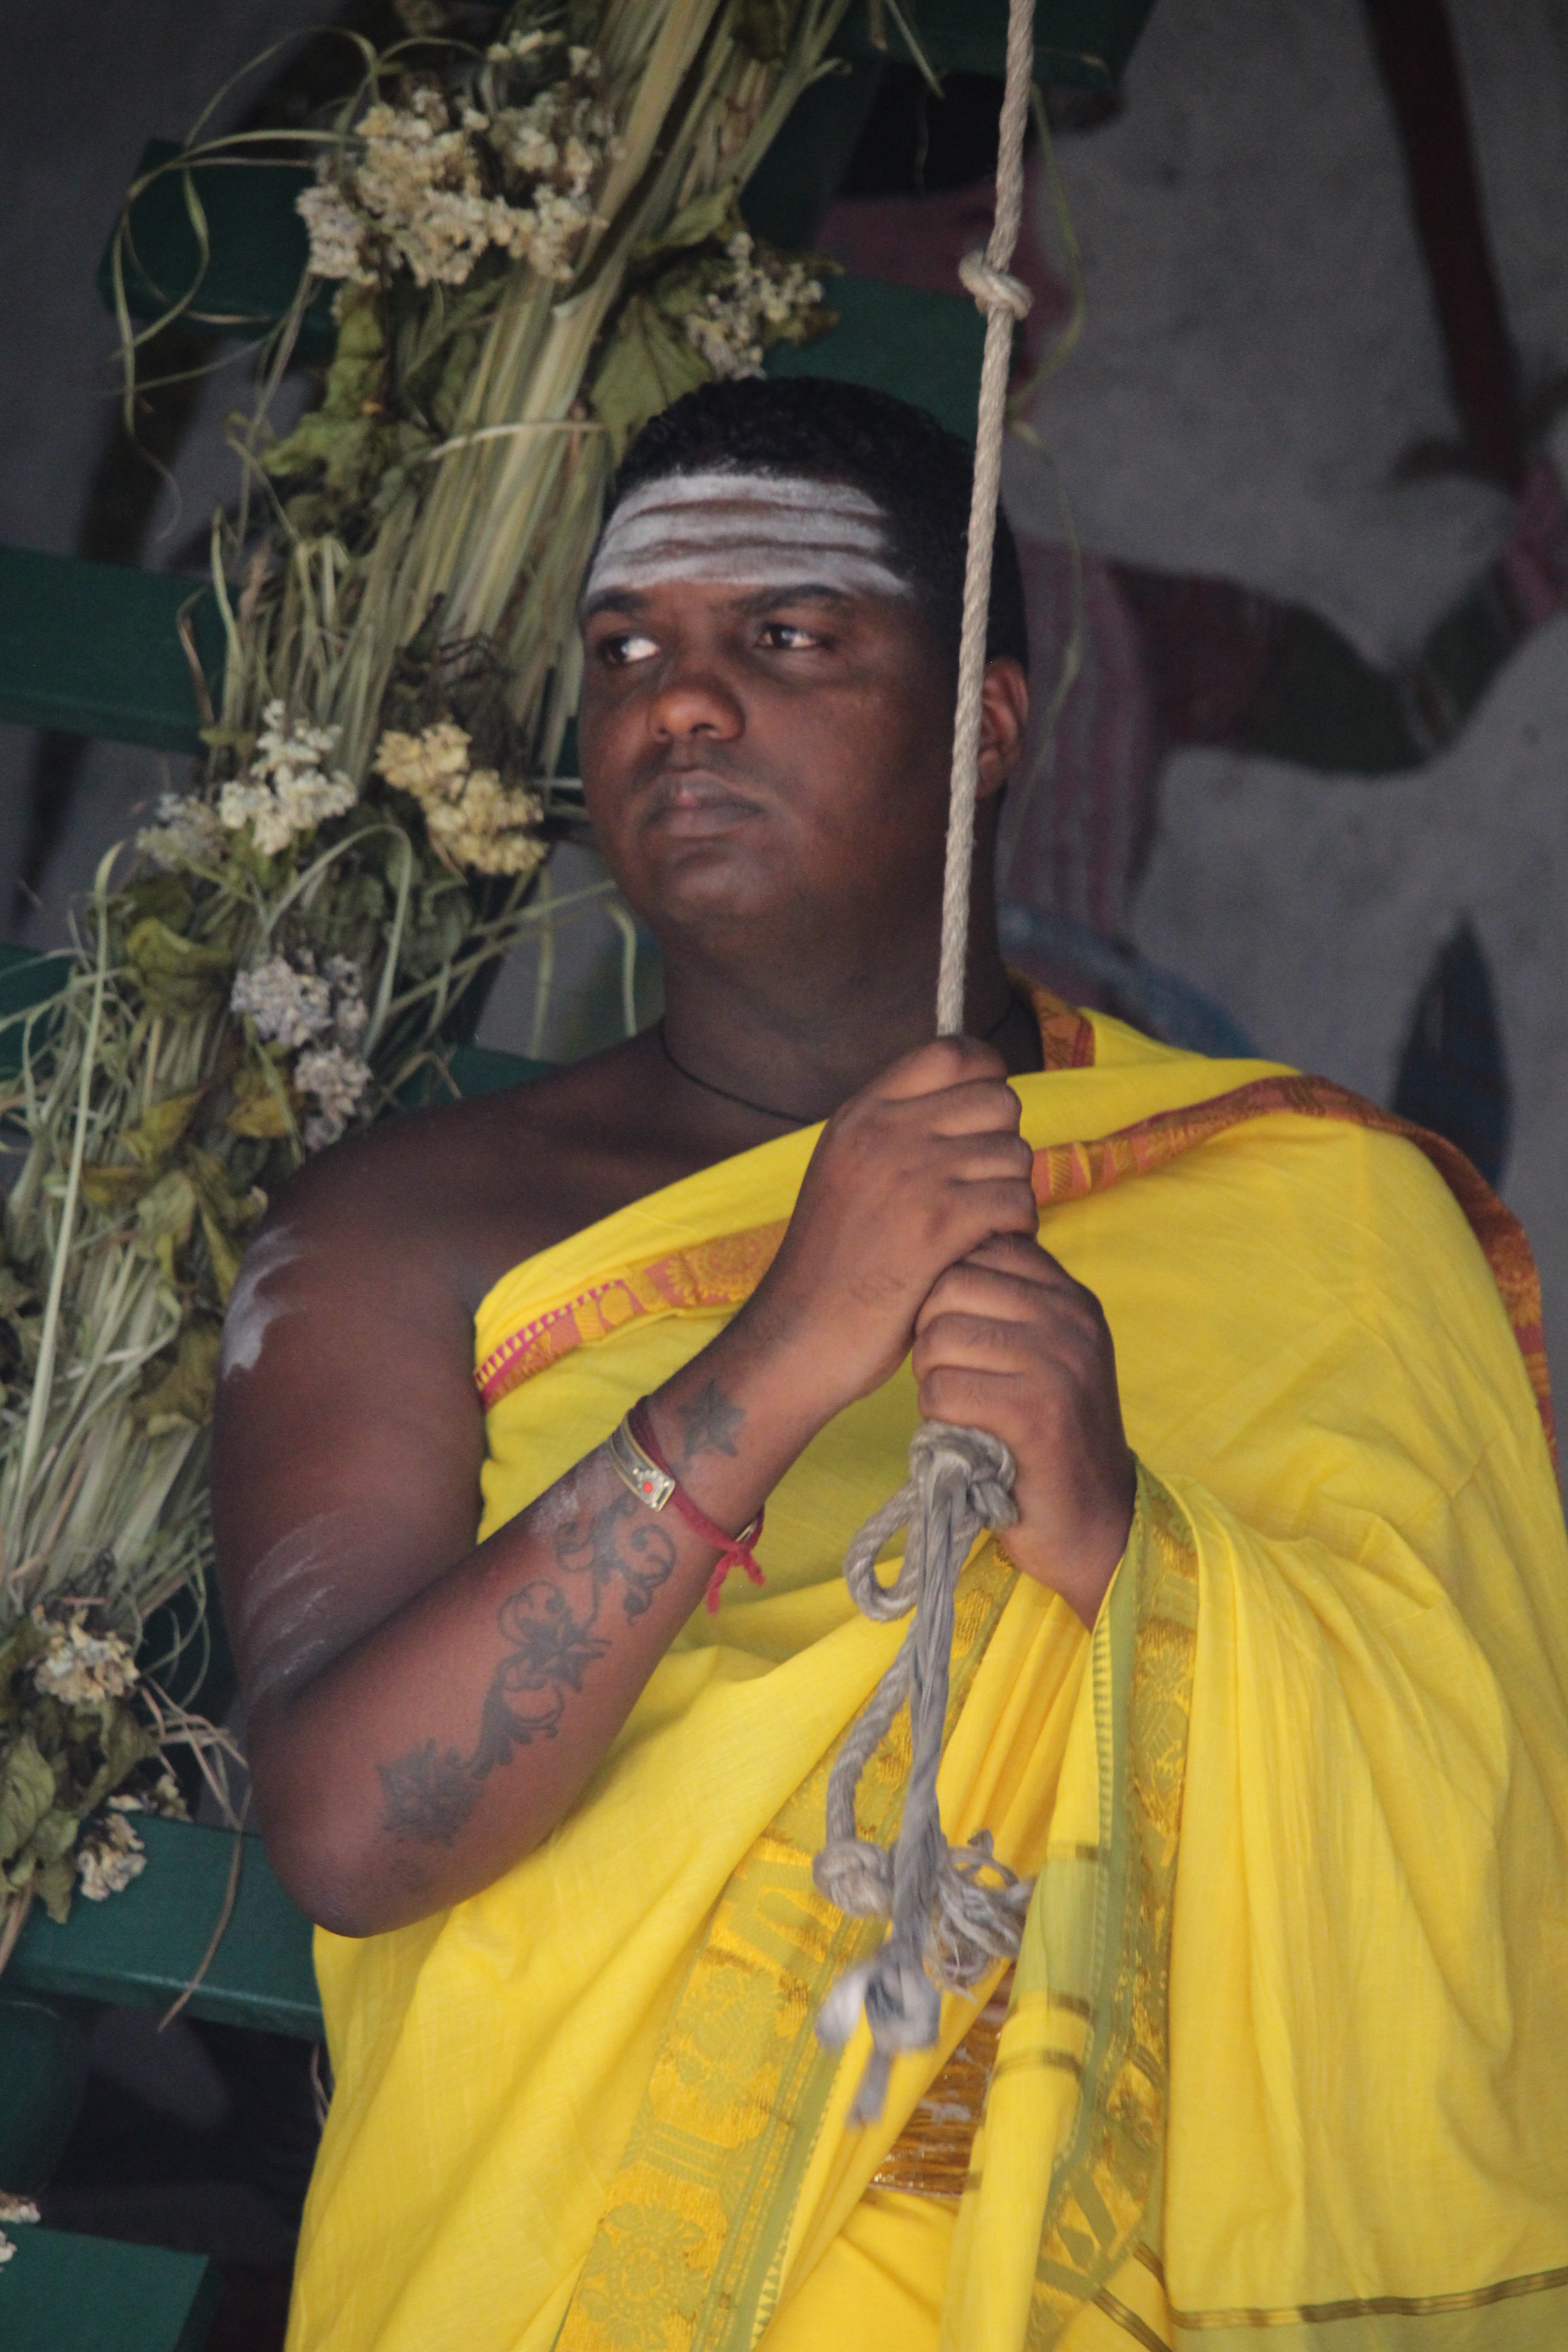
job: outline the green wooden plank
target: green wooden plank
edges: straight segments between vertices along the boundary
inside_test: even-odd
[[[52,2176],[76,2120],[89,2077],[89,2043],[83,2015],[74,2004],[60,2004],[7,1989],[0,1982],[0,2182],[12,2193],[36,2196]]]
[[[249,157],[169,169],[182,152],[174,141],[152,140],[139,160],[136,180],[153,175],[131,205],[128,239],[121,247],[126,307],[136,320],[149,323],[180,305],[182,320],[226,337],[256,337],[268,331],[290,309],[308,259],[308,234],[296,208],[297,197],[314,182],[309,166]],[[331,312],[335,288],[318,288],[301,323],[299,349],[305,357],[330,356],[336,339]],[[114,308],[112,232],[98,268],[97,288],[107,307]],[[193,208],[204,218],[206,247],[205,256]]]
[[[224,1906],[235,1843],[228,1832],[142,1815],[135,1824],[147,1850],[147,1868],[124,1891],[98,1905],[78,1898],[64,1927],[35,1909],[17,1943],[6,1977],[6,1990],[95,1999],[126,2006],[163,2007],[182,1992],[198,1969]],[[321,2036],[321,2022],[311,1956],[311,1927],[278,1884],[258,1838],[247,1836],[234,1914],[205,1976],[188,2004],[195,2015],[312,2039]]]
[[[197,2352],[205,2342],[221,2295],[221,2276],[207,2257],[35,2227],[19,2227],[9,2232],[17,2251],[0,2271],[0,2343],[6,2352]]]
[[[829,333],[805,346],[777,345],[767,354],[769,375],[830,377],[879,388],[930,410],[949,430],[973,440],[985,326],[976,304],[965,295],[946,295],[845,275],[827,281],[826,299],[838,316],[838,323]]]
[[[487,1094],[549,1075],[557,1066],[470,1044],[455,1049],[448,1057],[448,1066],[462,1097],[468,1097]]]
[[[25,1024],[13,1017],[47,1003],[58,994],[68,974],[71,960],[66,951],[45,953],[8,944],[0,944],[0,1085],[9,1085],[20,1073]]]
[[[1037,0],[1035,17],[1037,79],[1090,89],[1114,89],[1153,6],[1155,0]],[[908,18],[928,61],[940,72],[959,71],[1001,77],[1005,70],[1007,0],[902,0],[900,12]],[[865,8],[855,8],[835,46],[852,58],[872,52],[871,30]],[[889,10],[884,18],[885,55],[897,61],[910,62],[911,53]]]
[[[194,580],[12,547],[0,547],[0,719],[175,751],[199,751],[201,721],[192,674],[179,635],[180,615],[186,607],[208,682],[221,678],[224,655],[223,627],[209,588]]]
[[[9,943],[0,943],[0,1019],[45,1003],[59,992],[68,972],[70,960],[68,950],[43,952]]]

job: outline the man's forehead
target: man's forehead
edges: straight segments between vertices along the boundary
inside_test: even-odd
[[[724,470],[664,476],[638,485],[618,504],[606,524],[584,591],[584,611],[620,593],[644,594],[658,585],[685,583],[784,591],[798,583],[841,594],[910,595],[910,585],[889,560],[888,519],[875,499],[856,486],[808,477]]]

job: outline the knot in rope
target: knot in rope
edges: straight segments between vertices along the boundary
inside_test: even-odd
[[[862,1612],[881,1622],[915,1613],[899,1653],[850,1730],[829,1777],[825,1844],[812,1866],[817,1888],[847,1915],[890,1919],[889,1937],[871,1961],[845,1974],[822,2006],[816,2030],[828,2046],[841,2046],[864,2011],[874,2049],[851,2111],[852,2123],[869,2122],[881,2114],[893,2055],[934,2043],[940,2026],[940,1987],[966,1991],[995,1960],[1016,1957],[1032,1886],[995,1859],[986,1831],[954,1850],[942,1834],[936,1792],[946,1718],[956,1581],[976,1534],[1015,1524],[1014,1461],[1004,1442],[985,1432],[930,1422],[910,1441],[909,1482],[859,1531],[846,1559],[846,1580]],[[910,1707],[912,1760],[900,1831],[891,1851],[859,1837],[854,1803],[861,1775],[906,1700]],[[909,1528],[906,1551],[892,1583],[884,1585],[875,1572],[876,1554],[900,1526]]]
[[[1033,308],[1034,293],[1022,280],[1003,269],[993,267],[983,251],[976,249],[962,257],[958,272],[963,284],[983,311],[1004,310],[1016,320],[1022,320]]]

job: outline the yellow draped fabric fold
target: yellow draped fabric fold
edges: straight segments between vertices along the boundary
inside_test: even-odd
[[[1568,1549],[1531,1378],[1486,1261],[1443,1178],[1404,1139],[1283,1099],[1086,1187],[1053,1187],[1041,1237],[1105,1301],[1142,1486],[1133,1538],[1093,1633],[984,1545],[965,1570],[942,1807],[950,1835],[987,1825],[1004,1859],[1040,1876],[962,2210],[870,2187],[879,2165],[990,1989],[945,2003],[942,2046],[898,2066],[884,2123],[856,2134],[843,2121],[864,2050],[828,2057],[810,2034],[815,2002],[865,1940],[810,1885],[827,1760],[900,1636],[856,1616],[839,1574],[848,1536],[900,1481],[917,1409],[908,1370],[826,1428],[770,1499],[761,1592],[738,1581],[672,1645],[577,1809],[540,1852],[453,1912],[362,1945],[319,1937],[318,1960],[337,2085],[302,2240],[290,2352],[841,2351],[882,2340],[909,2352],[1102,2346],[1515,2347],[1568,2341]],[[626,1209],[505,1276],[479,1313],[475,1361],[490,1374],[485,1529],[523,1507],[723,1324],[787,1218],[815,1135],[769,1145]],[[1096,1021],[1093,1058],[1016,1082],[1043,1164],[1094,1169],[1081,1148],[1289,1075],[1171,1054]],[[890,1834],[903,1761],[896,1733],[869,1780],[866,1826]]]

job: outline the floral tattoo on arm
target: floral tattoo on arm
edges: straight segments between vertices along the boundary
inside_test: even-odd
[[[489,1774],[535,1740],[556,1735],[571,1696],[581,1691],[586,1673],[611,1647],[603,1619],[613,1590],[618,1590],[626,1622],[644,1614],[676,1568],[676,1541],[631,1493],[622,1491],[584,1517],[567,1521],[553,1535],[554,1574],[533,1579],[502,1602],[497,1620],[506,1648],[483,1702],[479,1733],[471,1754],[430,1740],[376,1768],[383,1784],[384,1830],[397,1841],[453,1844],[472,1814]],[[681,1468],[709,1450],[732,1456],[744,1413],[712,1380],[688,1403],[677,1409],[684,1437]]]

